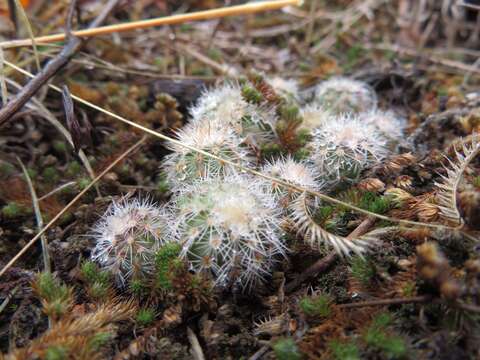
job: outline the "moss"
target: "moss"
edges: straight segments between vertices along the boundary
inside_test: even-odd
[[[65,360],[69,358],[68,354],[68,350],[65,347],[61,346],[55,346],[55,345],[47,348],[45,352],[45,355],[44,359],[47,360]]]
[[[155,318],[155,313],[154,309],[148,308],[143,308],[138,311],[138,312],[136,316],[136,323],[140,326],[144,327],[149,325],[154,322]]]
[[[15,173],[15,167],[11,164],[7,162],[0,162],[0,174],[3,176],[7,177]]]
[[[356,256],[352,258],[350,263],[351,267],[351,275],[360,282],[364,285],[368,285],[371,281],[375,275],[376,271],[372,264],[367,260],[359,256]]]
[[[172,265],[173,261],[176,260],[181,250],[181,245],[177,243],[170,243],[165,245],[160,249],[158,251],[155,256],[156,276],[156,285],[159,289],[166,290],[170,289],[172,286],[170,276],[170,272]]]
[[[65,153],[67,150],[67,146],[66,142],[58,140],[53,142],[53,146],[54,150],[58,152],[59,153]]]
[[[263,97],[261,93],[259,91],[252,87],[248,85],[244,85],[242,88],[242,96],[247,102],[255,104],[259,104],[263,101]]]
[[[87,261],[81,264],[81,273],[84,280],[87,284],[88,289],[87,290],[89,295],[94,299],[105,299],[109,296],[109,291],[112,285],[112,278],[111,274],[107,271],[101,271],[98,266],[94,263],[90,261]]]
[[[333,355],[334,359],[339,360],[360,360],[360,354],[357,345],[351,342],[346,342],[346,343],[335,340],[332,340],[328,345]]]
[[[298,360],[303,359],[294,340],[290,338],[279,339],[273,346],[273,348],[276,358],[279,360]]]
[[[7,205],[3,206],[1,212],[4,217],[9,219],[13,219],[24,215],[29,212],[28,209],[21,205],[15,202],[9,202]]]
[[[66,175],[73,178],[77,177],[82,171],[82,166],[76,161],[72,161],[68,163],[66,171]]]
[[[360,201],[359,206],[364,209],[379,214],[383,214],[387,212],[391,207],[392,202],[390,197],[380,196],[372,192],[367,192],[362,195]]]
[[[80,190],[82,190],[84,189],[90,184],[91,180],[89,178],[83,177],[78,180],[77,181],[77,185]]]
[[[395,359],[404,357],[407,352],[407,347],[404,340],[400,336],[390,335],[387,331],[393,320],[392,316],[387,313],[381,313],[375,317],[370,325],[366,330],[363,336],[363,339],[368,346],[376,350],[380,350],[389,358]]]
[[[329,296],[323,295],[319,295],[315,297],[306,297],[301,300],[299,304],[300,307],[305,314],[309,316],[328,317],[331,312],[331,300]]]
[[[60,174],[58,172],[55,168],[56,167],[50,166],[52,167],[47,167],[43,170],[42,175],[42,176],[45,181],[46,182],[50,184],[54,184],[58,182],[60,178]]]

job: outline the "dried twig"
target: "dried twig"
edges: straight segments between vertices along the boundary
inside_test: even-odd
[[[337,251],[333,251],[323,258],[317,261],[303,272],[299,275],[295,279],[285,286],[285,291],[290,292],[297,288],[301,284],[307,279],[321,272],[326,270],[337,258]],[[353,239],[365,234],[374,223],[376,219],[372,217],[366,217],[359,226],[352,231],[347,237],[349,239]]]
[[[303,2],[300,0],[277,0],[273,1],[252,2],[242,5],[226,7],[222,8],[163,17],[113,25],[98,27],[98,24],[91,26],[87,29],[73,32],[73,36],[84,38],[106,34],[122,32],[153,27],[157,26],[178,24],[191,21],[195,21],[247,14],[279,9],[288,6],[298,6]],[[36,42],[41,44],[61,41],[65,39],[65,34],[57,34],[34,38]],[[0,42],[0,47],[8,48],[31,45],[31,39],[13,40],[12,41]]]
[[[75,36],[69,36],[71,29],[71,22],[76,1],[71,1],[67,22],[67,33],[65,36],[69,39],[62,51],[47,64],[19,93],[0,110],[0,126],[9,120],[13,114],[15,114],[40,88],[64,66],[68,63],[71,58],[83,45],[83,40]],[[89,28],[94,28],[101,24],[106,18],[112,9],[115,7],[119,0],[109,0],[104,9],[90,25]]]
[[[432,297],[428,295],[423,295],[421,296],[402,298],[387,299],[373,300],[361,302],[342,304],[338,305],[339,308],[354,308],[359,307],[378,306],[393,305],[397,304],[416,303],[424,303],[432,300]]]

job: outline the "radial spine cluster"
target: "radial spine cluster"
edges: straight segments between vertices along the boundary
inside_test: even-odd
[[[271,194],[265,193],[254,179],[247,177],[232,176],[222,179],[214,179],[196,183],[175,196],[172,201],[179,211],[176,219],[178,239],[183,246],[182,254],[189,260],[193,269],[197,271],[212,271],[218,285],[228,285],[230,280],[246,289],[269,274],[272,262],[276,255],[285,255],[285,249],[281,239],[280,218],[279,210]]]
[[[167,212],[147,198],[139,198],[133,199],[123,198],[119,201],[114,201],[92,229],[92,236],[96,241],[96,245],[92,252],[92,259],[115,274],[122,285],[128,278],[139,278],[153,270],[153,257],[155,252],[159,247],[161,243],[166,241],[170,236],[171,220]]]

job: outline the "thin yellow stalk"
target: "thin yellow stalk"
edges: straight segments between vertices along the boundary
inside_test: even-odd
[[[208,157],[232,166],[240,170],[268,180],[280,185],[301,193],[306,193],[328,202],[343,206],[362,214],[380,219],[405,225],[417,226],[421,226],[440,229],[459,229],[439,224],[432,224],[407,220],[398,219],[374,213],[337,199],[331,197],[322,193],[301,187],[290,183],[281,179],[270,176],[254,169],[248,168],[224,158],[215,155],[211,153],[187,144],[151,129],[143,126],[105,109],[73,94],[72,98],[85,105],[133,127],[141,130],[146,133],[166,141],[188,149]],[[25,70],[5,60],[5,64],[27,76],[33,77],[34,75]],[[62,90],[58,87],[49,83],[48,86],[61,94]]]
[[[15,4],[15,5],[23,20],[27,29],[28,34],[30,38],[28,39],[29,43],[28,45],[33,47],[34,55],[37,68],[37,72],[41,70],[37,47],[37,42],[36,42],[30,22],[23,6],[19,0],[14,0]]]
[[[137,21],[81,30],[72,33],[79,37],[86,38],[101,35],[128,31],[166,25],[178,24],[193,21],[198,21],[231,16],[235,16],[280,9],[287,6],[300,6],[303,0],[278,0],[274,1],[267,1],[247,3],[247,4],[182,14]],[[0,42],[0,47],[7,48],[26,46],[32,45],[32,41],[40,44],[63,41],[67,35],[63,34],[58,34],[43,36],[32,39],[25,39]]]
[[[114,161],[106,168],[65,206],[58,214],[54,216],[50,222],[37,233],[14,257],[2,268],[0,272],[0,277],[24,254],[49,228],[64,214],[86,193],[107,173],[127,156],[143,144],[146,139],[146,135],[135,144],[128,149],[123,153]]]

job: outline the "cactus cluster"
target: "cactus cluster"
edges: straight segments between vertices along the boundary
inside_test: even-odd
[[[332,211],[314,197],[298,190],[322,191],[334,194],[339,184],[351,184],[359,178],[361,172],[387,156],[396,142],[401,141],[404,122],[392,112],[377,110],[377,95],[368,85],[344,78],[334,78],[315,87],[313,100],[308,102],[299,91],[297,82],[278,78],[266,79],[261,75],[255,74],[237,83],[226,83],[205,91],[190,110],[191,120],[177,134],[178,140],[170,145],[171,154],[166,156],[162,168],[172,195],[167,205],[158,206],[147,200],[136,199],[115,201],[93,229],[96,245],[91,257],[102,266],[113,270],[121,281],[149,276],[155,268],[155,255],[166,243],[178,243],[181,249],[179,256],[193,271],[210,275],[219,287],[237,286],[247,289],[262,281],[272,272],[274,264],[288,253],[284,232],[292,230],[285,223],[291,223],[309,244],[316,241],[331,246],[342,253],[361,252],[364,245],[328,233],[314,222],[316,210],[325,220]],[[267,178],[253,177],[241,168],[254,168]]]

